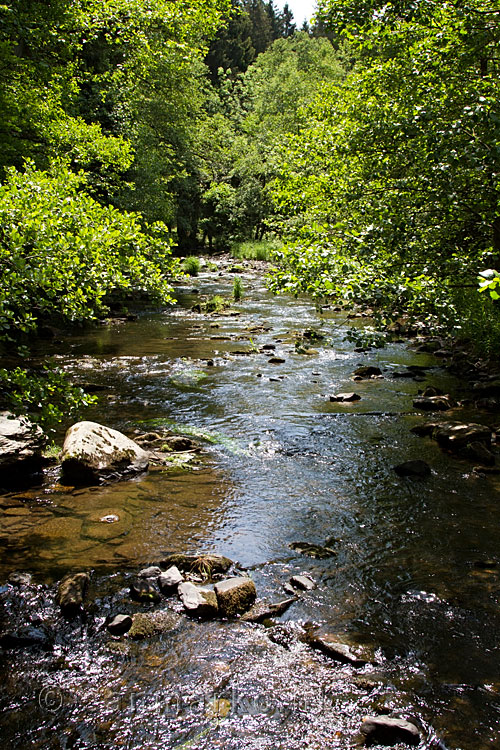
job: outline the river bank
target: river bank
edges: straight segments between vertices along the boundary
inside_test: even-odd
[[[470,385],[443,368],[444,359],[393,341],[383,349],[360,352],[344,340],[348,325],[344,310],[317,309],[306,299],[273,298],[264,291],[259,264],[231,272],[229,259],[178,289],[179,305],[165,312],[141,311],[136,320],[122,320],[83,335],[70,335],[54,348],[54,358],[79,383],[91,382],[104,389],[88,417],[136,437],[148,434],[188,436],[201,450],[192,469],[156,470],[135,479],[97,487],[71,489],[61,484],[58,467],[49,468],[42,486],[2,496],[2,600],[9,624],[22,622],[42,632],[38,642],[4,651],[2,733],[10,747],[39,746],[253,748],[353,747],[365,715],[388,713],[417,722],[424,747],[484,749],[499,738],[496,724],[499,696],[497,650],[499,577],[497,543],[499,485],[497,475],[474,469],[478,460],[443,452],[436,441],[410,432],[427,421],[492,422],[492,415],[467,402]],[[143,566],[161,563],[169,553],[224,554],[255,582],[259,597],[274,603],[284,598],[291,577],[307,575],[316,583],[271,624],[192,620],[179,611],[175,597],[153,605],[130,601],[129,586]],[[174,628],[141,641],[110,634],[104,624],[110,615],[146,612],[171,610],[180,618]],[[341,664],[303,640],[307,622],[374,654],[365,665]],[[83,570],[92,574],[82,619],[65,620],[56,603],[57,585],[66,572]],[[412,403],[429,385],[466,404],[430,415]],[[231,296],[235,274],[242,279],[243,299],[217,314],[196,311],[201,299]],[[425,461],[431,472],[423,479],[399,476],[393,467],[415,459]],[[304,544],[330,548],[333,554],[323,558],[303,554]],[[32,573],[31,582],[8,581],[14,571]],[[381,371],[367,378],[353,373],[368,365]],[[341,394],[357,393],[358,400],[330,400]],[[104,524],[100,519],[115,515],[119,521]]]

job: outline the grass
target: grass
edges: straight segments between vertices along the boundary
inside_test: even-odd
[[[242,297],[243,293],[243,289],[241,279],[238,277],[236,277],[233,282],[233,297],[234,301],[239,301]]]
[[[251,240],[237,243],[232,247],[231,252],[233,258],[240,259],[266,261],[270,260],[272,253],[280,248],[281,244],[277,239],[272,239],[270,240]]]
[[[230,306],[230,301],[219,295],[215,295],[202,304],[204,312],[209,313],[219,313],[223,311]]]
[[[191,276],[198,276],[200,269],[200,259],[196,256],[187,256],[182,263],[182,268],[185,273]]]

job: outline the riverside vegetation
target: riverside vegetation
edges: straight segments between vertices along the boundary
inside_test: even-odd
[[[170,281],[183,271],[196,274],[196,260],[187,260],[182,268],[174,256],[201,246],[261,257],[270,251],[276,265],[269,279],[270,289],[359,302],[374,307],[377,328],[385,328],[405,313],[423,320],[436,331],[470,339],[479,353],[494,357],[500,336],[498,309],[500,235],[498,129],[499,116],[498,9],[491,0],[422,4],[321,0],[314,24],[297,30],[288,7],[279,12],[271,0],[202,0],[149,3],[145,0],[28,2],[0,4],[2,77],[1,144],[0,342],[3,354],[0,378],[3,406],[28,414],[50,431],[62,418],[80,410],[92,399],[70,385],[49,363],[35,370],[28,358],[32,338],[57,335],[57,328],[87,324],[145,295],[163,305],[171,301]]]

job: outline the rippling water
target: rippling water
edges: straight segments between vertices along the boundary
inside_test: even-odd
[[[500,746],[499,480],[474,474],[470,463],[443,455],[433,443],[410,434],[410,428],[424,418],[412,409],[412,396],[428,382],[460,393],[461,384],[453,381],[432,357],[412,353],[401,343],[362,355],[343,340],[347,328],[343,313],[318,312],[310,301],[270,297],[256,273],[242,275],[245,297],[236,307],[240,315],[203,316],[189,309],[199,298],[186,287],[179,289],[179,305],[162,313],[141,313],[137,321],[117,323],[79,336],[69,336],[57,348],[56,360],[79,382],[107,386],[88,418],[128,432],[165,429],[197,436],[204,449],[192,471],[153,471],[145,477],[100,488],[70,490],[60,484],[57,470],[50,470],[42,487],[1,497],[2,580],[15,569],[32,571],[35,583],[14,594],[8,583],[1,589],[8,618],[26,611],[33,627],[51,627],[55,634],[51,648],[10,650],[4,654],[1,735],[2,747],[107,748],[351,748],[365,714],[393,711],[420,723],[424,747],[475,750]],[[174,632],[139,643],[112,640],[100,626],[109,612],[141,609],[127,600],[126,587],[132,571],[176,551],[218,551],[250,570],[260,595],[274,601],[284,598],[283,585],[293,573],[308,572],[319,583],[284,614],[285,645],[272,641],[270,629],[238,623],[200,623],[182,619]],[[334,664],[293,637],[297,625],[310,621],[375,650],[378,665],[358,669]],[[93,570],[87,622],[63,623],[53,604],[53,584],[68,570]],[[398,478],[391,467],[409,458],[423,458],[432,466],[432,477],[423,481]],[[233,277],[204,274],[195,282],[202,294],[230,294]],[[329,545],[337,555],[318,561],[291,550],[294,540]],[[307,327],[325,335],[312,356],[295,353],[294,340]],[[378,364],[385,378],[353,384],[350,377],[357,364]],[[430,366],[422,382],[390,377],[409,363]],[[353,404],[329,403],[329,394],[355,390],[363,397]],[[267,343],[276,347],[264,353],[255,351]],[[105,516],[117,517],[116,523],[102,523]],[[270,364],[269,355],[286,360]]]

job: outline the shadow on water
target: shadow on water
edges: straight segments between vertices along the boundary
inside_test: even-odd
[[[34,628],[54,623],[49,648],[9,650],[3,670],[2,728],[4,747],[243,748],[353,748],[363,715],[393,711],[421,723],[422,747],[479,750],[499,743],[500,610],[499,503],[498,479],[474,474],[469,463],[444,456],[431,441],[411,435],[410,428],[424,418],[413,411],[411,397],[428,382],[457,392],[461,388],[431,357],[412,353],[397,343],[367,355],[354,352],[344,340],[346,326],[342,313],[321,315],[309,301],[270,297],[255,272],[243,275],[245,297],[235,311],[207,317],[190,310],[199,297],[183,287],[177,307],[67,338],[53,355],[77,383],[93,383],[105,389],[87,417],[130,433],[151,430],[193,435],[203,448],[203,459],[189,473],[154,471],[135,480],[102,487],[68,491],[52,469],[42,487],[0,498],[3,581],[12,570],[30,570],[36,582],[17,593],[19,611],[30,605]],[[175,630],[142,642],[112,639],[101,626],[107,614],[141,609],[126,597],[130,571],[174,551],[215,551],[225,554],[250,571],[262,598],[283,599],[283,586],[294,573],[310,573],[319,585],[289,608],[281,620],[288,642],[270,639],[271,630],[241,623],[200,623],[181,618]],[[310,620],[375,650],[377,663],[360,669],[331,662],[294,637],[295,628]],[[53,603],[54,582],[69,570],[93,570],[87,623],[63,622]],[[423,458],[433,467],[427,480],[400,479],[391,467],[408,458]],[[195,281],[204,294],[230,294],[232,277],[204,275]],[[323,561],[301,555],[289,546],[298,540],[328,546],[336,553]],[[306,327],[325,335],[309,356],[297,353],[294,342]],[[381,366],[385,378],[353,384],[349,378],[358,363]],[[391,378],[391,373],[411,363],[429,367],[422,381]],[[329,402],[329,394],[356,389],[362,400],[347,405]],[[1,596],[11,597],[13,587],[6,583]]]

